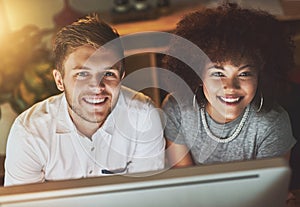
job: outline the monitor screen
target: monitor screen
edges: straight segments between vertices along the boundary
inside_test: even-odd
[[[160,172],[154,172],[126,175],[118,175],[78,179],[62,181],[55,181],[44,183],[5,187],[0,187],[0,206],[11,207],[95,207],[101,206],[108,207],[116,206],[121,207],[159,206],[166,207],[186,206],[193,207],[262,207],[270,206],[275,207],[281,207],[285,206],[285,201],[287,197],[290,174],[290,169],[286,161],[280,158],[274,158],[270,159],[265,159],[198,166],[165,170]]]

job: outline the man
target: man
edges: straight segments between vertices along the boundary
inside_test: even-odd
[[[8,138],[5,167],[5,186],[54,180],[78,178],[111,174],[118,174],[158,170],[164,168],[164,154],[165,142],[163,138],[163,130],[159,114],[149,98],[139,93],[120,85],[125,73],[122,60],[123,52],[118,33],[96,16],[92,15],[75,22],[59,31],[55,39],[54,52],[56,64],[53,74],[57,87],[62,93],[36,104],[21,114],[15,121],[12,127]]]

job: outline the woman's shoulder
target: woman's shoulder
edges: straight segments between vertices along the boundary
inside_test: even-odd
[[[259,122],[263,122],[263,121],[271,123],[275,123],[284,121],[288,121],[289,120],[289,116],[287,112],[281,105],[277,104],[275,104],[271,109],[267,111],[257,112],[255,110],[253,106],[252,109],[254,112],[255,116],[254,116]]]
[[[178,108],[182,111],[186,111],[184,112],[199,110],[199,108],[196,102],[193,105],[193,98],[192,96],[188,97],[188,95],[179,95],[176,93],[171,93],[167,94],[162,102],[162,107],[163,109],[172,108]]]
[[[163,111],[167,117],[168,118],[174,120],[174,119],[181,123],[181,125],[192,126],[193,124],[193,126],[197,123],[199,123],[200,115],[199,109],[198,105],[194,106],[192,101],[191,98],[185,99],[185,97],[180,97],[175,95],[171,93],[167,95],[164,99],[162,103],[162,107]]]

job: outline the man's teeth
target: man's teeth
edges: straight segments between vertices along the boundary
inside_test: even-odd
[[[93,104],[97,104],[101,103],[105,101],[105,98],[100,98],[102,99],[98,98],[86,98],[85,100],[89,103]]]
[[[238,102],[240,98],[239,97],[235,98],[221,97],[220,96],[221,100],[223,100],[224,102],[235,103],[233,102]]]

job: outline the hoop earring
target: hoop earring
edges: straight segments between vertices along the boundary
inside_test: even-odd
[[[263,104],[264,100],[262,92],[260,94],[260,104],[256,112],[257,112],[257,113],[261,111]]]
[[[200,88],[204,85],[200,84],[196,89],[194,93],[193,100],[192,102],[194,110],[197,110],[197,98],[196,97],[199,90],[199,88]]]
[[[194,94],[193,99],[192,105],[193,105],[194,110],[197,110],[196,105],[196,94]]]

